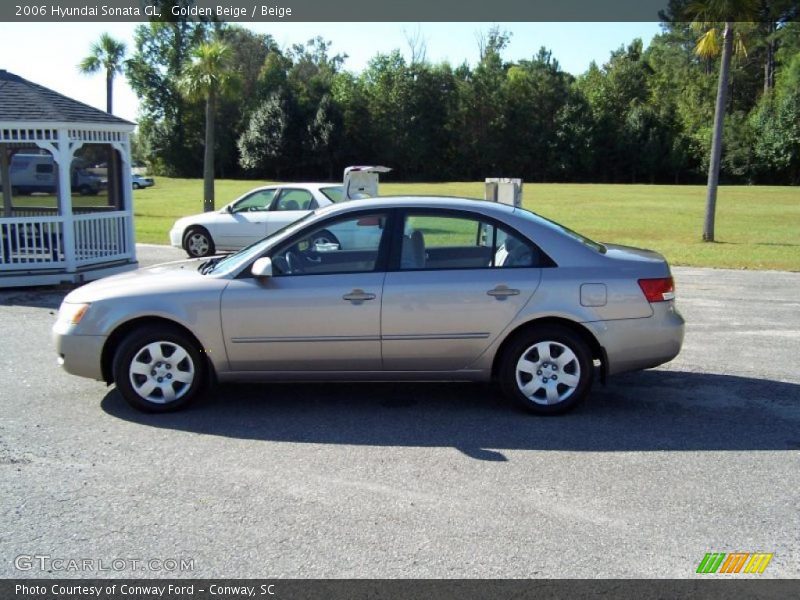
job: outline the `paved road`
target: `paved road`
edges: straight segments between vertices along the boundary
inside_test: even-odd
[[[615,378],[576,412],[559,418],[535,418],[516,412],[487,386],[460,384],[223,386],[193,410],[151,417],[131,410],[111,387],[63,374],[56,366],[48,334],[64,291],[18,290],[0,292],[0,563],[0,577],[51,575],[14,570],[13,561],[19,554],[46,554],[55,558],[194,559],[194,571],[170,575],[262,577],[691,577],[705,552],[760,551],[776,553],[764,576],[800,577],[800,274],[678,268],[676,272],[680,308],[690,324],[681,357],[662,368]],[[144,264],[181,256],[172,249],[141,246],[138,251]],[[160,575],[126,568],[117,575]]]

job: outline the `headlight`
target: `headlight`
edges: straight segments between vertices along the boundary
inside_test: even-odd
[[[58,320],[70,324],[78,324],[86,313],[90,306],[89,303],[76,304],[63,302],[59,310]]]

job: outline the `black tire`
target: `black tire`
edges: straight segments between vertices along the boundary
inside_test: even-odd
[[[312,247],[319,243],[332,243],[340,245],[338,238],[328,230],[322,230],[312,236]]]
[[[554,325],[546,325],[528,330],[516,336],[503,351],[499,372],[499,383],[504,394],[522,408],[532,413],[540,415],[556,415],[569,411],[583,401],[590,391],[594,376],[594,369],[590,349],[583,337],[567,328]]]
[[[184,407],[203,393],[207,389],[208,373],[205,358],[192,340],[178,328],[149,326],[132,332],[121,342],[116,351],[113,363],[113,374],[116,387],[131,406],[143,412],[160,413],[177,410]],[[157,347],[162,356],[154,356],[149,348]],[[173,390],[174,399],[168,399],[169,389]],[[184,381],[192,374],[191,381]]]
[[[200,258],[213,255],[215,252],[215,246],[212,237],[205,228],[199,227],[190,227],[183,238],[183,246],[187,254],[191,258]]]
[[[136,190],[140,189],[140,184],[136,182],[133,182],[132,185],[133,189]]]
[[[81,185],[79,189],[79,193],[84,196],[89,195],[92,193],[90,186],[86,185]]]

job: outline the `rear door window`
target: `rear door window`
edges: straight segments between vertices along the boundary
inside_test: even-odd
[[[540,266],[538,250],[520,235],[478,217],[431,214],[416,214],[412,212],[406,215],[401,246],[400,270],[465,269],[528,267]]]
[[[316,203],[313,198],[312,194],[307,190],[292,188],[282,190],[282,191],[275,204],[272,210],[279,211],[313,210],[316,206]]]

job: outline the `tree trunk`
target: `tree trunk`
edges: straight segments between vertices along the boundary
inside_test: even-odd
[[[773,37],[775,26],[774,22],[769,22],[769,29],[767,33],[768,37],[764,67],[764,93],[766,93],[773,89],[774,85],[775,57],[775,41]]]
[[[213,87],[209,90],[206,105],[206,125],[205,138],[204,161],[204,211],[209,212],[214,210],[214,145],[215,111],[216,91]]]
[[[723,131],[728,81],[733,44],[733,23],[729,21],[725,26],[724,37],[717,94],[716,101],[708,177],[708,183],[706,209],[703,232],[703,241],[713,242],[715,238],[715,217],[717,193],[723,138]]]
[[[113,95],[113,72],[107,70],[106,83],[106,91],[107,109],[107,113],[112,114],[112,109],[113,101],[112,103]]]

